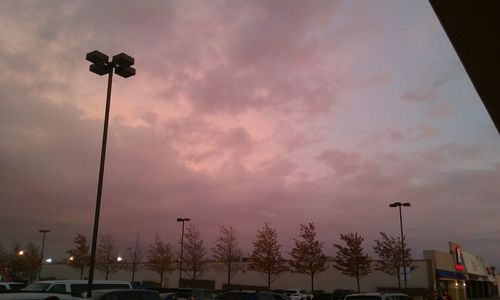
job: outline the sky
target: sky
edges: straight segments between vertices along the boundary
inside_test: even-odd
[[[286,257],[302,224],[313,222],[327,254],[333,256],[340,233],[356,232],[363,236],[369,253],[381,231],[399,237],[399,211],[387,205],[395,201],[410,202],[412,206],[403,210],[404,230],[414,258],[421,258],[423,249],[447,250],[449,240],[462,244],[464,251],[475,253],[500,268],[498,216],[500,212],[500,137],[428,1],[335,1],[233,0],[137,1],[119,0],[60,1],[0,1],[0,244],[7,249],[14,241],[42,243],[39,229],[50,229],[44,253],[61,261],[78,233],[91,237],[95,207],[107,80],[89,71],[85,54],[96,49],[110,56],[123,52],[135,57],[136,76],[127,79],[114,76],[99,234],[113,234],[121,248],[131,244],[137,232],[148,243],[157,235],[176,246],[182,231],[175,218],[186,217],[199,229],[208,249],[212,247],[221,225],[236,228],[240,245],[249,253],[257,231],[268,221],[277,231]]]

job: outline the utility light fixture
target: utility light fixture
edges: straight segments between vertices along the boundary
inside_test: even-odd
[[[101,201],[104,171],[106,151],[107,137],[109,118],[111,95],[113,72],[122,77],[127,78],[136,74],[136,70],[131,66],[135,62],[134,58],[124,53],[116,54],[110,62],[109,60],[109,56],[97,50],[95,50],[86,54],[86,59],[92,63],[89,67],[90,71],[101,76],[107,74],[108,74],[108,81],[106,103],[102,142],[100,164],[96,203],[92,241],[89,267],[89,271],[87,291],[87,297],[91,298],[92,294],[92,287],[96,256],[96,250]]]
[[[184,228],[185,222],[187,222],[191,221],[190,218],[177,218],[177,222],[181,222],[182,223],[181,240],[180,262],[179,267],[179,275],[178,286],[180,289],[181,285],[182,273],[183,255],[183,246],[184,232]]]
[[[90,71],[101,76],[109,73],[114,71],[114,73],[122,77],[127,78],[135,75],[136,73],[135,68],[131,67],[135,62],[135,59],[123,52],[114,56],[110,62],[109,60],[109,56],[97,50],[87,53],[86,58],[85,59],[93,63],[88,67]]]
[[[411,206],[411,204],[407,202],[404,203],[400,202],[395,202],[388,205],[391,207],[398,207],[400,206],[407,207]]]
[[[401,208],[404,207],[409,207],[412,205],[408,202],[403,202],[405,203],[399,202],[395,202],[388,205],[392,208],[398,207],[399,209],[400,226],[401,240],[401,248],[402,264],[404,279],[404,284],[405,290],[407,287],[407,277],[405,257],[405,249],[404,245],[405,245],[404,239],[403,228],[402,211]],[[400,285],[400,282],[397,283]]]

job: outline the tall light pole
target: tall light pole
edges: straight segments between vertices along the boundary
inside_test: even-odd
[[[107,74],[108,74],[107,96],[106,101],[104,124],[102,143],[100,164],[97,194],[91,251],[89,270],[87,297],[91,297],[92,293],[92,287],[95,263],[96,248],[98,232],[99,219],[101,200],[103,180],[106,151],[107,134],[109,119],[110,104],[113,73],[125,78],[131,77],[136,73],[135,69],[131,67],[134,63],[134,58],[124,53],[113,56],[112,60],[110,62],[107,55],[96,50],[86,54],[86,60],[92,62],[89,68],[90,71],[101,76]]]
[[[182,272],[183,254],[183,247],[184,229],[184,223],[190,221],[190,219],[188,218],[177,218],[177,222],[182,222],[181,242],[181,244],[180,260],[179,271],[179,284],[178,282],[179,288],[180,288]]]
[[[409,207],[412,205],[408,202],[403,202],[405,203],[399,202],[395,202],[391,204],[389,204],[389,207],[398,207],[399,209],[400,224],[401,240],[402,261],[403,267],[404,283],[404,287],[406,290],[407,286],[407,275],[406,270],[405,251],[405,247],[403,229],[402,215],[402,211],[401,207]]]
[[[44,258],[44,251],[46,235],[46,234],[51,231],[47,229],[40,229],[39,232],[43,234],[41,250],[41,257],[39,270],[38,275],[38,280],[40,280],[41,276],[42,266]]]

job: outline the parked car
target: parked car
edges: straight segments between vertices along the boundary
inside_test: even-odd
[[[289,298],[285,295],[273,292],[265,291],[231,291],[225,292],[222,296],[222,300],[289,300]]]
[[[287,289],[285,291],[290,300],[311,300],[315,297],[312,294],[305,290],[293,289]]]
[[[412,299],[407,295],[402,293],[354,293],[356,294],[352,294],[345,296],[344,300],[408,300]]]
[[[136,289],[125,290],[123,289],[119,289],[115,290],[98,290],[92,293],[91,299],[98,300],[161,300],[160,295],[158,292],[150,290]]]
[[[82,300],[82,298],[73,296],[73,295],[61,293],[41,292],[24,292],[18,290],[18,291],[6,293],[0,293],[0,299],[3,300]]]
[[[176,300],[176,293],[174,292],[169,292],[167,293],[160,293],[160,299],[163,300]]]
[[[213,291],[208,289],[194,288],[179,288],[181,289],[177,289],[175,297],[178,300],[213,300]]]
[[[49,281],[38,281],[31,284],[22,289],[23,291],[36,292],[43,292],[66,293],[76,295],[81,295],[87,291],[88,281],[86,280],[51,280]],[[112,289],[132,289],[131,283],[126,281],[95,280],[93,283],[93,290]]]
[[[346,289],[335,289],[333,293],[332,294],[332,300],[344,300],[345,296],[356,293],[354,290]]]
[[[3,293],[15,291],[23,288],[28,284],[26,284],[22,282],[0,282],[0,293]]]

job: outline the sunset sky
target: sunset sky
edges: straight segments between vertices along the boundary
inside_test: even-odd
[[[462,244],[465,251],[482,256],[500,268],[500,187],[500,137],[428,1],[286,1],[282,0],[186,1],[35,1],[5,0],[0,3],[0,244],[6,249],[15,241],[41,243],[40,229],[48,229],[46,255],[61,261],[79,232],[91,238],[95,205],[107,79],[90,72],[85,54],[96,49],[111,56],[124,52],[136,58],[137,75],[127,79],[114,77],[106,163],[99,234],[113,234],[122,248],[131,244],[137,232],[149,243],[157,232],[165,240],[176,245],[181,229],[176,217],[189,217],[200,230],[207,248],[211,248],[221,225],[235,227],[241,247],[249,251],[257,231],[266,221],[276,228],[285,253],[289,251],[301,223],[314,222],[327,255],[334,255],[333,242],[338,242],[340,233],[357,232],[364,236],[369,253],[380,231],[399,236],[399,212],[387,205],[395,201],[411,202],[412,207],[403,209],[405,232],[414,257],[421,258],[423,249],[447,250],[448,240]]]

